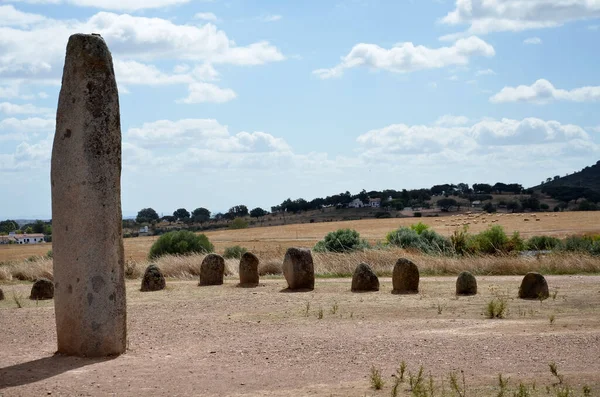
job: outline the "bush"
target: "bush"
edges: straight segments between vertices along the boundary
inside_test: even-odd
[[[338,229],[337,231],[328,233],[324,238],[315,245],[314,251],[319,252],[338,252],[336,253],[349,252],[369,248],[369,243],[362,239],[357,231],[350,229]]]
[[[422,213],[420,212],[414,212],[413,216],[415,217],[419,217],[418,218],[422,217]]]
[[[469,239],[470,237],[467,231],[469,227],[464,226],[462,230],[455,230],[450,238],[450,241],[453,249],[458,255],[463,255],[467,253],[469,249]]]
[[[229,224],[229,228],[232,229],[244,229],[249,227],[248,222],[243,218],[237,217]]]
[[[419,233],[414,229],[420,229],[419,224],[413,226],[410,228],[402,227],[396,230],[389,232],[386,236],[386,240],[387,244],[406,249],[415,249],[421,252],[429,254],[435,254],[450,253],[453,251],[452,244],[449,240],[433,231],[426,228]],[[427,226],[422,224],[420,225]]]
[[[526,245],[528,250],[552,250],[558,248],[562,246],[561,240],[555,237],[547,236],[533,236],[528,240]]]
[[[490,202],[488,202],[481,208],[488,213],[495,213],[496,211],[496,207]]]
[[[243,254],[247,252],[247,249],[238,245],[230,247],[226,247],[224,251],[223,257],[227,259],[239,259],[241,258]]]
[[[168,254],[175,255],[184,255],[196,253],[209,253],[214,251],[214,247],[204,234],[197,235],[192,232],[185,230],[168,232],[159,237],[159,238],[152,246],[149,254],[149,258],[152,259]]]
[[[509,239],[501,226],[495,225],[482,232],[472,237],[469,242],[469,251],[476,253],[494,254],[506,252],[507,246]]]
[[[429,226],[420,222],[419,223],[411,225],[410,228],[416,232],[417,234],[421,235],[422,233],[423,232],[429,229]]]
[[[390,212],[382,211],[375,213],[375,218],[381,219],[390,218],[392,217]]]

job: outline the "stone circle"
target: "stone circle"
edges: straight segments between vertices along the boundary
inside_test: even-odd
[[[225,268],[225,261],[223,257],[217,254],[208,254],[204,259],[201,264],[200,269],[200,279],[199,286],[222,285],[223,283]]]
[[[314,274],[314,267],[312,255],[310,250],[305,248],[292,248],[294,247],[288,249],[285,255],[283,265],[283,273],[288,285],[289,290],[313,290],[315,281]]]
[[[165,278],[162,272],[159,267],[154,264],[150,264],[146,269],[143,276],[141,286],[141,292],[157,291],[162,290],[166,287],[166,283]]]
[[[530,272],[525,275],[520,286],[519,291],[519,298],[524,299],[539,299],[541,300],[549,298],[549,291],[547,282],[544,276],[539,273],[534,272]]]
[[[54,298],[54,283],[46,278],[40,278],[35,281],[33,285],[31,290],[30,299],[35,300],[46,300]]]
[[[462,296],[477,295],[477,283],[476,279],[474,275],[467,271],[462,271],[459,275],[456,281],[456,295],[464,295]]]
[[[360,263],[356,268],[353,274],[352,281],[351,291],[354,292],[379,291],[379,281],[377,276],[370,266],[365,263]]]
[[[259,260],[257,256],[250,252],[245,252],[240,259],[239,268],[240,286],[248,287],[257,286],[259,283],[259,276],[258,272]]]
[[[396,263],[393,270],[392,283],[393,281],[393,289],[392,293],[397,294],[414,294],[418,293],[419,281],[419,271],[417,266],[409,260],[401,257]]]

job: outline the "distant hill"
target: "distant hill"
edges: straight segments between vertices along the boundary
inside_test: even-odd
[[[560,201],[567,202],[574,200],[584,199],[596,203],[600,202],[600,160],[594,165],[586,167],[580,171],[563,177],[556,177],[530,189],[540,191]]]

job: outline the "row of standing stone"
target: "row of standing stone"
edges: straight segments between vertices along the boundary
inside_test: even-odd
[[[314,267],[311,251],[307,249],[291,248],[286,253],[283,265],[283,271],[289,290],[314,290]],[[395,264],[392,276],[393,294],[415,294],[419,292],[419,282],[420,276],[418,267],[408,259],[400,258]],[[200,267],[200,286],[222,285],[224,280],[225,260],[221,255],[209,254],[204,259]],[[361,263],[356,268],[352,277],[351,292],[370,292],[379,291],[380,287],[379,279],[371,267],[365,263]],[[524,278],[519,289],[519,297],[523,299],[546,299],[549,295],[548,285],[544,277],[538,273],[528,273]],[[240,287],[252,288],[259,285],[259,276],[258,272],[259,260],[254,254],[247,252],[241,257],[239,267]],[[156,265],[150,265],[146,270],[142,280],[141,291],[155,291],[164,289],[166,285],[165,277]],[[461,272],[456,281],[456,294],[462,296],[477,295],[477,280],[470,272]],[[54,284],[49,279],[38,279],[33,285],[31,290],[30,299],[35,300],[53,299],[54,293]],[[0,300],[4,300],[4,294],[0,288]]]
[[[289,248],[286,253],[283,264],[283,271],[289,290],[313,290],[315,281],[313,259],[310,249],[294,248]],[[393,294],[415,294],[419,292],[419,284],[420,274],[417,265],[405,258],[400,258],[395,264],[392,276]],[[222,256],[215,254],[208,254],[200,265],[200,286],[223,285],[225,267],[225,261]],[[364,262],[357,266],[353,274],[351,288],[351,292],[368,292],[379,291],[380,286],[378,277],[370,266]],[[523,299],[546,299],[549,295],[548,286],[544,277],[538,273],[528,273],[524,278],[519,289],[519,297]],[[240,258],[239,269],[240,287],[252,288],[259,285],[259,276],[258,272],[259,260],[254,254],[247,252]],[[146,270],[142,282],[141,291],[152,291],[164,289],[166,284],[164,277],[157,266],[151,264]],[[477,295],[477,280],[470,272],[461,272],[456,281],[456,294],[462,296]]]

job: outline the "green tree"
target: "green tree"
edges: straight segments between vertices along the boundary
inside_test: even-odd
[[[451,208],[451,207],[455,207],[458,206],[458,202],[454,199],[450,198],[446,198],[439,200],[436,205],[444,212],[449,212]]]
[[[155,210],[151,208],[145,208],[141,210],[137,214],[136,218],[136,222],[139,223],[153,223],[159,220],[159,216]]]
[[[163,234],[152,246],[149,254],[149,258],[152,259],[168,254],[173,255],[187,255],[195,253],[209,253],[214,251],[214,247],[203,233],[198,235],[190,231],[184,230],[179,231],[173,231]]]
[[[229,219],[233,219],[237,217],[243,217],[248,216],[249,212],[247,207],[244,205],[238,205],[229,209],[229,210],[225,216]]]
[[[253,217],[257,218],[262,217],[268,214],[269,213],[265,210],[259,207],[255,208],[250,211],[250,216]]]
[[[32,227],[33,228],[33,232],[36,233],[40,234],[44,233],[45,228],[46,224],[44,222],[40,220],[36,220]]]
[[[232,229],[244,229],[249,227],[248,222],[243,218],[237,217],[229,224],[229,228]]]
[[[208,209],[201,207],[200,208],[196,208],[192,213],[192,221],[197,222],[201,223],[209,220],[211,215],[211,213]]]
[[[337,253],[347,252],[369,248],[369,244],[364,240],[360,238],[360,234],[356,231],[352,229],[339,229],[334,232],[329,233],[320,241],[315,245],[314,250],[317,252],[339,252]]]
[[[18,225],[16,221],[10,220],[6,220],[4,221],[0,221],[0,233],[8,234],[10,232],[15,231],[18,229]]]
[[[176,220],[186,221],[190,219],[190,213],[184,208],[180,208],[175,211],[174,210],[173,216],[174,216]]]

